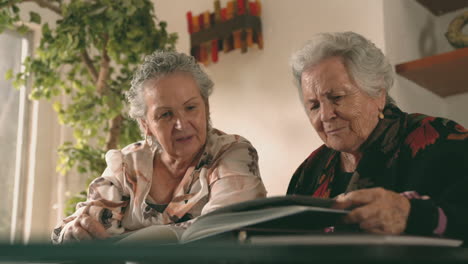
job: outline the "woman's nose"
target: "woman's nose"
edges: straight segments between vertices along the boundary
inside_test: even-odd
[[[183,130],[184,129],[186,124],[186,120],[184,116],[182,115],[178,115],[176,118],[175,124],[175,128],[179,130]]]
[[[335,108],[332,104],[328,103],[325,103],[321,105],[320,110],[320,117],[322,122],[330,121],[330,120],[335,118],[336,117]]]

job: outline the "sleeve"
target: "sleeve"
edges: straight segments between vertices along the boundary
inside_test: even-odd
[[[213,170],[210,176],[212,180],[210,183],[210,190],[209,201],[203,208],[201,214],[202,215],[227,205],[254,199],[266,197],[267,193],[259,173],[257,152],[253,146],[247,142],[242,142],[236,144],[226,151],[217,165]]]
[[[465,192],[468,188],[468,131],[460,129],[459,133],[445,135],[444,133],[440,136],[448,139],[431,147],[427,147],[427,152],[422,152],[418,162],[424,170],[419,180],[420,191],[416,189],[423,197],[410,197],[411,209],[408,219],[406,232],[411,234],[428,235],[436,235],[450,237],[468,241],[468,197]]]
[[[77,204],[76,211],[71,215],[62,220],[53,231],[51,238],[53,243],[58,244],[63,243],[64,235],[74,224],[81,215],[86,214],[90,216],[102,224],[110,235],[122,234],[125,230],[121,225],[121,221],[125,208],[129,202],[125,199],[121,182],[123,171],[122,155],[120,151],[116,150],[110,150],[106,155],[107,168],[100,177],[93,180],[88,189],[87,201]]]

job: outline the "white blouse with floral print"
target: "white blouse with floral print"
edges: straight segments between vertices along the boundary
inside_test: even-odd
[[[121,150],[111,150],[107,152],[106,159],[107,167],[102,176],[94,180],[89,187],[87,201],[77,204],[77,209],[74,214],[62,220],[52,233],[52,242],[61,244],[65,231],[73,225],[76,218],[85,213],[102,223],[110,235],[115,235],[153,225],[160,225],[173,224],[185,228],[193,221],[188,221],[201,215],[230,204],[267,196],[266,191],[261,179],[258,167],[258,157],[255,148],[243,137],[236,135],[229,135],[212,128],[208,133],[207,142],[197,164],[194,168],[189,168],[180,183],[175,190],[172,200],[162,212],[152,204],[152,200],[148,194],[150,190],[153,172],[153,159],[157,150],[153,150],[141,141],[130,145]]]

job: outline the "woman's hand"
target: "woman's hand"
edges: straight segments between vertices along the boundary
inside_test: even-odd
[[[343,219],[346,224],[358,224],[360,228],[371,233],[386,234],[400,234],[404,232],[407,224],[407,220],[410,210],[410,203],[408,199],[401,195],[392,191],[386,190],[382,188],[373,188],[371,189],[364,189],[351,192],[346,194],[342,194],[337,197],[333,208],[342,209],[352,209],[350,213]]]
[[[105,239],[111,237],[106,231],[103,225],[99,222],[93,219],[87,214],[82,213],[78,218],[76,218],[73,222],[68,228],[65,232],[63,238],[63,242],[81,241],[85,240],[100,239]]]

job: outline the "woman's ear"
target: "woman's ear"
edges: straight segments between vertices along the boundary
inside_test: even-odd
[[[151,133],[148,125],[145,119],[138,119],[138,123],[140,127],[141,130],[144,131],[145,135],[151,135]]]
[[[207,102],[205,102],[205,106],[207,118],[208,117],[210,116],[210,110],[209,103]]]
[[[378,106],[381,111],[385,108],[386,102],[387,93],[385,89],[382,89],[379,96],[378,95],[377,102]]]

